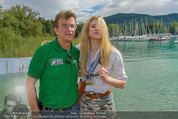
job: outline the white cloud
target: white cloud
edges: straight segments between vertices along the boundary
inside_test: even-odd
[[[40,12],[40,16],[45,18],[48,19],[54,19],[55,16],[59,11],[69,9],[73,10],[77,15],[77,20],[80,21],[85,21],[92,15],[98,15],[107,16],[112,15],[118,13],[137,13],[155,15],[165,14],[172,13],[178,13],[178,6],[177,8],[178,3],[177,0],[87,0],[89,1],[81,0],[53,0],[49,1],[41,0],[1,0],[0,3],[3,7],[4,8],[8,8],[13,5],[22,3],[29,6],[34,10]],[[102,8],[96,11],[92,9],[92,8],[98,6]],[[92,13],[81,12],[83,11],[89,11]]]

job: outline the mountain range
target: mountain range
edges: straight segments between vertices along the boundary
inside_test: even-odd
[[[144,24],[145,22],[146,24],[146,20],[148,24],[150,24],[158,22],[162,23],[161,22],[165,25],[169,25],[174,22],[178,22],[178,13],[173,13],[165,15],[158,15],[154,16],[146,14],[142,14],[130,13],[117,13],[119,14],[115,14],[110,16],[104,17],[105,21],[106,21],[107,25],[112,24],[122,24],[126,23],[127,24],[131,22],[134,22],[135,24],[135,21],[139,23],[141,23],[142,20]]]

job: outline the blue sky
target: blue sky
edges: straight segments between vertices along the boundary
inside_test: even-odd
[[[89,1],[83,0],[0,0],[0,6],[1,4],[4,9],[10,8],[10,7],[15,5],[16,4],[24,4],[30,7],[34,10],[39,12],[41,17],[43,17],[46,19],[54,19],[55,15],[60,11],[69,9],[73,11],[77,14],[77,21],[80,22],[85,22],[90,16],[95,15],[100,15],[104,17],[118,13],[136,13],[154,15],[162,15],[172,13],[178,13],[178,0],[87,0]]]
[[[95,12],[103,8],[103,5],[97,5],[95,6],[94,6],[89,9],[81,11],[82,12],[93,14]]]

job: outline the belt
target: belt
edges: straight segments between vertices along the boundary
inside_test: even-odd
[[[53,110],[62,112],[68,110],[75,105],[76,105],[76,103],[79,101],[76,101],[75,104],[73,104],[72,106],[65,108],[55,109],[43,106],[43,108],[41,109],[48,110]]]
[[[113,92],[111,91],[107,91],[107,92],[103,94],[99,93],[89,94],[85,94],[85,96],[92,98],[98,99],[96,98],[102,98],[111,94]]]

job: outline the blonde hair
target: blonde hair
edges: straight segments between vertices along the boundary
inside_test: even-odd
[[[89,27],[91,22],[96,19],[97,20],[98,20],[99,27],[101,35],[101,41],[100,52],[100,56],[102,60],[102,66],[106,67],[107,66],[109,65],[111,49],[113,47],[110,42],[109,39],[107,26],[103,18],[104,17],[98,16],[92,16],[92,17],[88,19],[88,20],[84,26],[82,30],[81,36],[80,40],[81,39],[80,47],[81,57],[81,62],[80,66],[82,71],[82,75],[84,75],[85,76],[88,72],[87,68],[88,70],[88,64],[89,50],[91,47],[91,42],[89,36]]]

